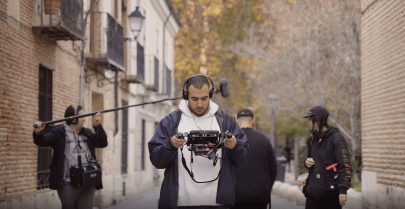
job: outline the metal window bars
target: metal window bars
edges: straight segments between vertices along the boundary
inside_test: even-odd
[[[39,82],[38,105],[39,109],[38,116],[39,120],[43,121],[52,120],[52,78],[53,70],[50,69],[40,64],[39,69]],[[37,190],[44,189],[49,187],[49,183],[50,171],[49,166],[51,165],[52,153],[52,148],[48,147],[38,147],[37,164]],[[46,132],[46,130],[43,131]]]
[[[99,65],[103,65],[112,70],[118,70],[125,71],[124,64],[124,47],[123,28],[109,13],[101,12],[94,12],[91,14],[90,35],[90,53],[85,54],[86,58],[93,62],[97,63]]]
[[[83,37],[83,0],[41,0],[37,2],[38,11],[33,12],[35,15],[33,17],[34,21],[33,28],[36,30],[40,30],[41,34],[48,35],[49,38],[53,38],[57,40],[81,40]]]

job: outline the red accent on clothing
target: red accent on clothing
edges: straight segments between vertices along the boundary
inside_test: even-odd
[[[337,164],[336,162],[335,164],[333,164],[327,167],[327,168],[325,169],[330,170],[332,167],[336,173],[337,169],[336,168]]]

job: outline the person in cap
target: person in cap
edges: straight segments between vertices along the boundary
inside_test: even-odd
[[[250,109],[245,108],[238,111],[236,118],[236,121],[246,135],[248,139],[250,150],[249,160],[244,168],[235,169],[235,176],[236,180],[235,195],[236,201],[234,209],[241,209],[245,208],[254,209],[266,209],[269,204],[271,209],[271,190],[276,178],[277,170],[276,160],[270,140],[263,134],[253,129],[255,121],[253,113]]]
[[[307,119],[307,124],[310,130],[311,135],[307,141],[307,157],[304,161],[304,165],[309,171],[309,175],[303,190],[306,197],[306,209],[321,209],[325,208],[332,209],[341,209],[347,199],[347,190],[350,188],[352,175],[352,167],[350,161],[350,156],[347,144],[345,139],[339,131],[339,130],[328,125],[327,120],[330,113],[322,106],[314,106],[305,114],[301,116]]]

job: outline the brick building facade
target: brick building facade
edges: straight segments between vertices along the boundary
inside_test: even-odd
[[[404,33],[405,27],[405,1],[397,0],[361,0],[361,10],[362,14],[361,18],[362,44],[361,51],[362,55],[361,59],[362,71],[362,159],[363,163],[362,174],[362,195],[364,208],[403,208],[405,204],[405,136],[404,126],[405,122],[405,107],[404,103],[405,85],[405,55],[403,51],[405,44],[405,37]]]
[[[45,193],[37,189],[37,158],[38,148],[33,144],[32,133],[32,124],[39,118],[39,76],[41,65],[43,70],[52,72],[53,87],[52,100],[52,118],[62,118],[67,103],[79,103],[79,86],[80,64],[75,54],[72,42],[50,40],[48,37],[35,32],[32,27],[33,10],[32,1],[0,1],[0,57],[1,61],[0,74],[0,89],[1,93],[0,106],[1,115],[0,122],[1,135],[0,152],[1,163],[0,186],[0,206],[7,203],[7,208],[30,208],[35,204],[38,208],[45,206],[43,202],[35,201],[46,196],[52,196],[50,192]],[[46,204],[51,204],[58,200],[49,199]]]
[[[91,0],[60,0],[61,4],[46,12],[45,0],[2,0],[0,7],[0,105],[0,208],[58,208],[60,204],[56,191],[47,189],[47,176],[50,170],[46,165],[50,158],[50,152],[37,147],[32,140],[33,123],[38,120],[46,121],[62,118],[67,105],[83,104],[84,112],[88,112],[168,98],[174,96],[174,37],[181,24],[173,9],[170,0],[160,1],[99,0],[89,17],[85,33],[87,40],[84,52],[85,66],[82,70],[81,53],[81,19],[90,6]],[[103,208],[150,189],[160,183],[163,173],[152,166],[148,158],[147,143],[154,132],[156,124],[167,114],[173,110],[173,102],[167,102],[103,114],[103,125],[107,133],[109,146],[101,150],[96,150],[97,157],[103,161],[103,179],[104,189],[96,192],[94,205]],[[145,17],[144,26],[135,41],[129,28],[127,16],[134,10],[137,5]],[[86,119],[85,127],[91,127],[91,117]],[[164,24],[171,12],[171,18]],[[67,22],[66,17],[72,18]]]

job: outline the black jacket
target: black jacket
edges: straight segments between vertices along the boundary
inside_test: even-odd
[[[270,201],[270,196],[271,190],[276,178],[277,172],[277,167],[276,160],[273,149],[269,139],[263,134],[251,128],[242,128],[242,130],[247,136],[250,149],[249,159],[245,167],[235,169],[236,184],[235,191],[236,203],[261,202],[266,202]]]
[[[351,184],[352,170],[350,162],[349,153],[346,141],[337,129],[330,127],[324,132],[320,146],[318,149],[319,138],[317,133],[313,134],[312,147],[309,141],[307,143],[308,151],[307,158],[313,158],[316,164],[309,169],[309,174],[304,191],[305,195],[309,196],[317,200],[323,200],[324,198],[341,194],[347,194],[347,190],[349,189]],[[333,165],[337,170],[333,169]],[[334,164],[338,164],[335,167]],[[306,168],[305,162],[305,158],[304,163]]]
[[[52,147],[53,151],[52,162],[50,166],[50,189],[57,190],[63,189],[63,176],[64,172],[65,148],[66,143],[65,140],[65,131],[64,124],[62,124],[52,128],[45,134],[40,134],[38,135],[33,132],[34,143],[38,146],[48,147]],[[107,136],[101,124],[97,126],[94,126],[96,133],[98,132],[98,144],[96,141],[96,134],[91,132],[91,129],[86,128],[82,128],[79,133],[87,138],[86,142],[93,158],[96,159],[95,152],[95,148],[102,148],[107,147],[108,143],[107,140]],[[103,189],[102,184],[96,186],[97,189]]]
[[[163,182],[162,182],[158,209],[176,209],[177,207],[179,184],[178,180],[179,176],[178,170],[180,165],[177,156],[178,149],[173,146],[170,141],[171,137],[177,133],[177,128],[181,118],[182,113],[180,110],[176,110],[161,120],[156,130],[154,135],[148,143],[151,163],[158,169],[165,169]],[[229,131],[234,135],[237,140],[237,144],[233,149],[229,149],[224,146],[221,149],[223,161],[221,165],[221,170],[220,177],[218,180],[218,184],[216,201],[218,204],[233,205],[235,200],[234,189],[235,184],[234,169],[237,167],[244,167],[249,157],[249,146],[247,142],[248,140],[245,135],[241,130],[232,117],[222,110],[219,110],[214,114],[220,126],[221,132]]]

